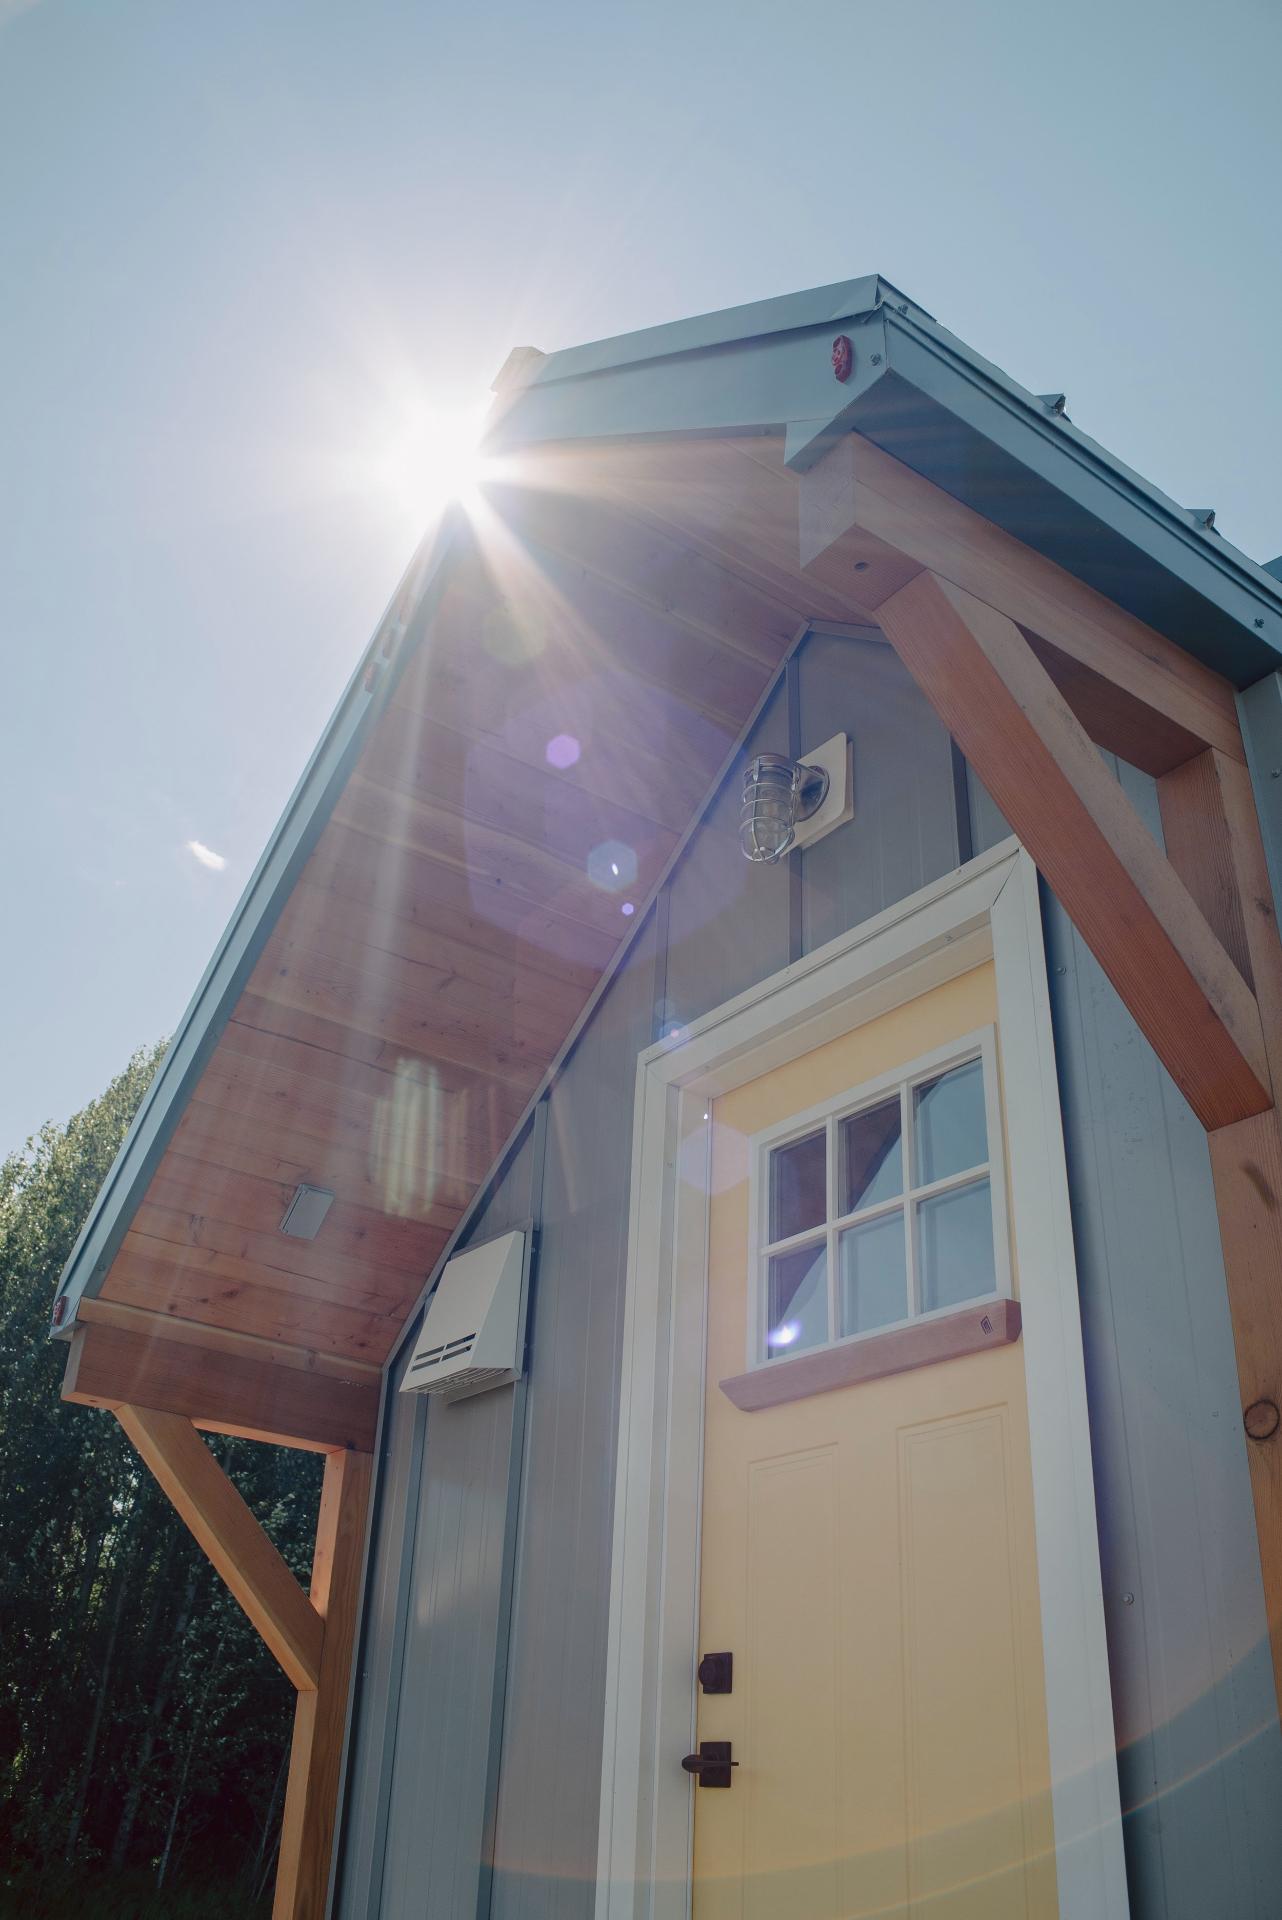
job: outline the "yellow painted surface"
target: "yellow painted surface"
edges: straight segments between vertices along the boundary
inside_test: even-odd
[[[736,1410],[715,1383],[744,1369],[749,1292],[747,1137],[996,1020],[992,966],[984,966],[717,1101],[714,1111],[700,1647],[735,1654],[733,1694],[699,1697],[699,1738],[731,1740],[738,1766],[732,1790],[696,1789],[694,1920],[1038,1920],[1057,1915],[1045,1707],[1022,1346],[1017,1344],[749,1414]]]

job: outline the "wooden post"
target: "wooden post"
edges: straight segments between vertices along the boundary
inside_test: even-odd
[[[325,1624],[318,1689],[300,1692],[296,1710],[272,1920],[324,1920],[336,1818],[338,1790],[372,1466],[371,1455],[337,1451],[327,1456],[313,1564],[311,1603]]]

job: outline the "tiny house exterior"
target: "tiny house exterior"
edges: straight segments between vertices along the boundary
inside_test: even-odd
[[[497,381],[486,481],[417,554],[249,886],[73,1254],[55,1310],[69,1398],[113,1409],[300,1690],[275,1911],[343,1920],[878,1916],[1176,1920],[1276,1914],[1282,1885],[1282,1469],[1279,1465],[1282,973],[1272,885],[1282,867],[1282,587],[1076,429],[1059,395],[1031,396],[875,276],[551,355],[517,351]],[[200,1427],[326,1453],[312,1594],[300,1591],[199,1440]]]

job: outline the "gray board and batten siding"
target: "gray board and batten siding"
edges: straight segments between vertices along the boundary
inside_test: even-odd
[[[1128,1881],[1134,1920],[1206,1920],[1222,1914],[1270,1920],[1282,1913],[1282,1751],[1224,1272],[1206,1134],[1059,905],[1043,886],[1043,916],[1081,1306]],[[1156,840],[1163,841],[1156,785],[1151,777],[1105,754]],[[1009,831],[986,794],[972,781],[972,835],[978,853]]]
[[[388,1393],[341,1837],[336,1915],[354,1920],[587,1920],[594,1908],[614,1475],[636,1056],[646,1046],[990,846],[1006,829],[891,651],[882,642],[816,631],[793,656],[744,749],[802,752],[842,729],[855,741],[855,820],[779,868],[751,869],[737,849],[739,767],[726,779],[515,1153],[467,1230],[470,1241],[534,1225],[528,1379],[452,1406]],[[1214,1912],[1270,1920],[1282,1910],[1282,1757],[1208,1154],[1201,1129],[1055,902],[1044,906],[1079,1271],[1132,1909],[1137,1920],[1203,1920]],[[1153,781],[1121,767],[1132,797],[1159,834]]]

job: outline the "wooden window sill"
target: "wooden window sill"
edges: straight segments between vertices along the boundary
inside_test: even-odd
[[[1018,1300],[1002,1299],[970,1306],[881,1334],[785,1359],[721,1381],[719,1386],[736,1407],[749,1413],[802,1398],[944,1361],[1015,1341],[1020,1335],[1021,1315]]]

